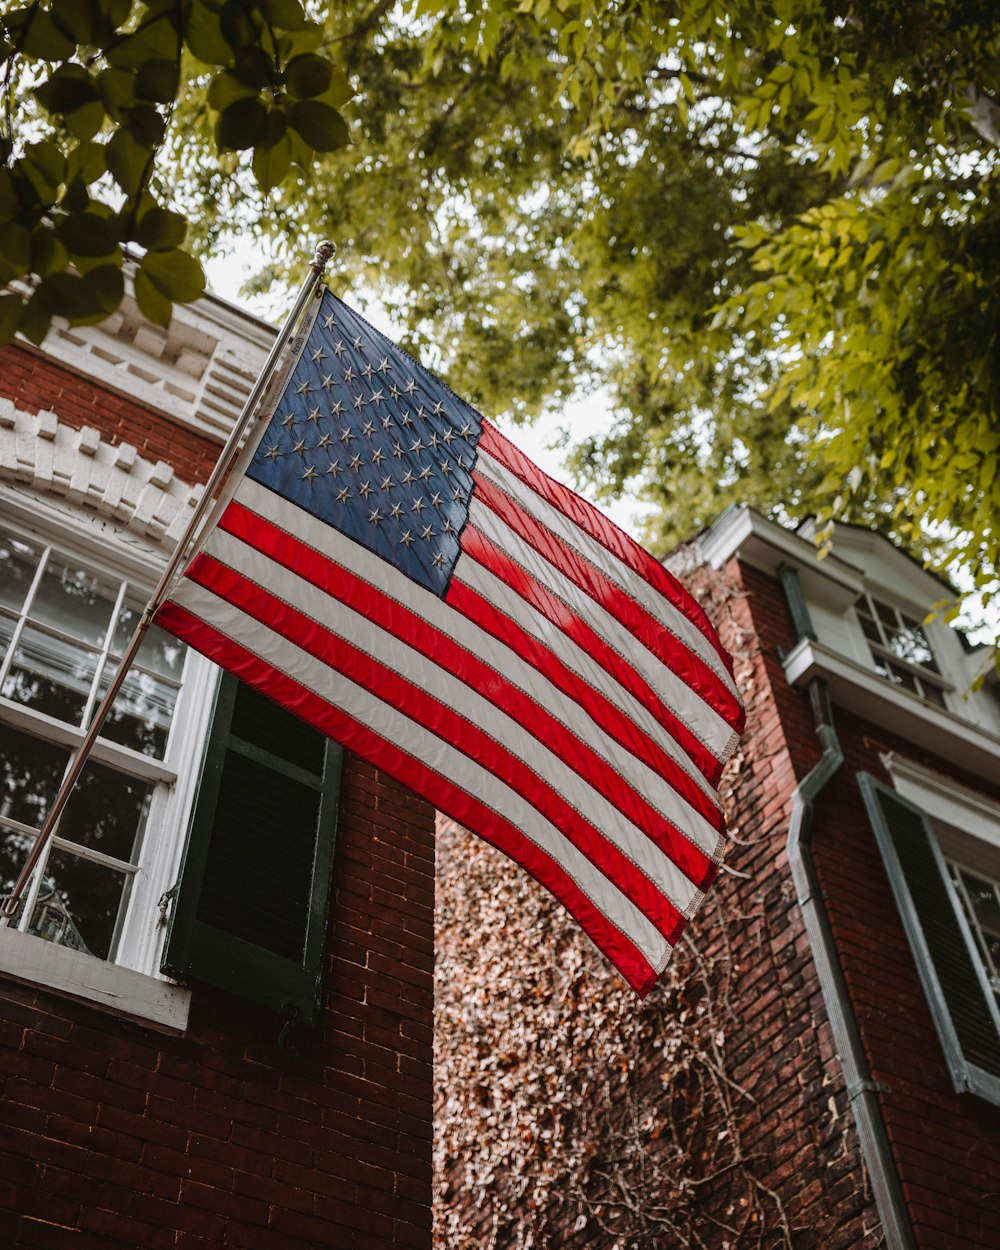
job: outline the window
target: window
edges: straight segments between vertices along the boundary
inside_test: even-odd
[[[0,531],[0,886],[5,894],[12,887],[67,768],[134,629],[142,596],[131,590],[127,582],[47,544]],[[185,647],[154,625],[102,731],[101,748],[89,761],[14,918],[17,929],[106,960],[118,959],[127,932],[130,904],[157,791],[170,779],[164,767],[151,763],[165,758],[185,660]]]
[[[948,859],[948,869],[976,944],[977,951],[994,996],[1000,1000],[1000,882]]]
[[[876,672],[881,676],[939,707],[945,707],[944,689],[946,682],[941,678],[935,657],[920,622],[881,600],[865,594],[855,607],[872,656]]]
[[[212,729],[163,962],[164,969],[178,975],[190,975],[279,1011],[294,1023],[310,1023],[318,1008],[326,944],[327,912],[337,819],[342,749],[316,730],[227,673],[220,682]]]
[[[934,817],[908,798],[866,774],[859,774],[859,784],[941,1043],[954,1087],[1000,1104],[1000,1005],[990,981],[991,961],[998,947],[991,930],[995,922],[996,890],[979,862],[967,871],[967,881],[962,880],[963,869],[949,869],[940,845],[939,824],[945,840],[973,854],[997,855],[994,847],[956,827],[953,835],[939,814],[954,812],[961,821],[961,803],[950,800],[937,780],[927,792]],[[919,797],[921,780],[911,781],[914,770],[903,769],[907,790]],[[992,903],[981,890],[987,884],[993,891]],[[896,780],[897,770],[890,762],[889,770]],[[976,928],[984,945],[977,944]]]

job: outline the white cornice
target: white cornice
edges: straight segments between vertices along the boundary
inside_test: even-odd
[[[1000,738],[949,712],[927,703],[851,660],[810,639],[802,639],[784,659],[784,669],[790,684],[802,686],[815,676],[827,681],[834,703],[879,726],[988,781],[994,781],[1000,771]]]

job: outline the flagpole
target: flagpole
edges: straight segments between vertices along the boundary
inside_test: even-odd
[[[319,289],[325,269],[335,251],[335,244],[325,241],[318,245],[307,276],[255,382],[229,437],[224,446],[169,561],[142,614],[108,688],[96,710],[90,725],[69,768],[16,882],[0,909],[0,928],[11,924],[24,890],[53,833],[74,786],[85,766],[107,717],[141,646],[155,613],[168,596],[181,567],[197,540],[216,493],[239,454],[239,445],[271,383],[277,362],[291,340],[304,311]],[[260,420],[272,414],[261,413]]]

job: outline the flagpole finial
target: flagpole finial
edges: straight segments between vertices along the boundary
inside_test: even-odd
[[[336,250],[335,244],[327,240],[323,240],[317,246],[312,265],[317,274],[322,274],[329,262],[335,254]]]

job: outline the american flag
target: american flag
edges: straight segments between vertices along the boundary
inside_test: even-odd
[[[469,405],[328,291],[319,314],[270,424],[228,506],[156,619],[176,635],[433,803],[437,808],[509,855],[555,895],[641,996],[649,991],[717,872],[726,842],[716,783],[743,726],[743,712],[729,661],[702,609],[662,566],[585,501],[546,475]]]

